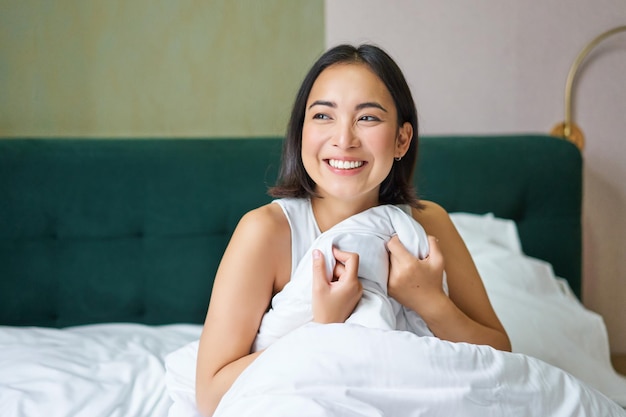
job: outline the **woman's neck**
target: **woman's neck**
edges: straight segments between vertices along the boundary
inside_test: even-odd
[[[321,232],[325,232],[340,222],[356,214],[378,205],[378,200],[373,201],[367,200],[357,200],[353,201],[339,200],[332,199],[331,197],[312,197],[311,202],[313,213],[318,226]]]

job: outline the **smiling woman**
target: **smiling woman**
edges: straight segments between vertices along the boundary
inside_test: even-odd
[[[393,309],[395,328],[405,330],[411,314],[425,323],[425,331],[408,331],[420,335],[430,335],[445,340],[480,344],[503,350],[512,349],[508,337],[490,303],[480,277],[468,251],[445,210],[434,203],[418,200],[413,187],[413,173],[417,156],[417,114],[411,93],[401,71],[389,55],[378,47],[341,45],[329,50],[316,61],[304,79],[295,101],[284,144],[282,164],[277,184],[269,193],[282,198],[247,213],[238,224],[218,269],[198,350],[196,388],[197,406],[204,415],[211,415],[238,376],[265,350],[254,350],[260,324],[278,298],[287,298],[289,303],[301,304],[300,298],[282,294],[286,285],[301,277],[297,267],[306,255],[313,285],[304,285],[310,292],[313,323],[345,323],[365,297],[361,278],[364,266],[359,256],[369,257],[362,247],[339,245],[324,253],[313,245],[317,238],[360,216],[368,217],[374,208],[396,205],[400,215],[425,233],[421,241],[422,255],[408,250],[389,224],[382,224],[374,228],[392,232],[379,232],[387,250],[379,259],[385,272],[380,290],[385,297],[392,297],[399,307]],[[371,229],[359,220],[345,232],[358,236],[360,228]]]

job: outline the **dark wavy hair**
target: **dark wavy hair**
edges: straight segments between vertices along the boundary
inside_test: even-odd
[[[381,184],[379,195],[379,204],[408,204],[414,207],[421,207],[412,180],[417,158],[418,142],[418,124],[416,107],[410,90],[402,72],[396,63],[387,53],[377,46],[366,44],[357,47],[345,44],[330,48],[315,62],[304,79],[296,96],[283,145],[281,166],[276,185],[267,192],[273,197],[316,197],[315,184],[306,171],[301,157],[302,143],[302,133],[307,101],[314,82],[325,69],[335,64],[352,63],[367,65],[383,82],[392,96],[397,111],[399,127],[408,121],[413,129],[413,137],[408,150],[400,161],[395,161],[389,174]]]

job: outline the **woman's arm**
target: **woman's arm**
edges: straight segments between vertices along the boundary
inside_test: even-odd
[[[276,204],[269,204],[247,214],[240,221],[224,254],[216,275],[208,310],[199,345],[196,375],[196,400],[198,409],[203,416],[212,415],[222,397],[242,371],[258,356],[259,352],[250,354],[251,347],[259,328],[262,317],[269,304],[278,282],[288,279],[291,266],[290,231],[288,223],[280,207]]]
[[[396,236],[388,243],[391,264],[389,282],[389,293],[397,301],[420,314],[434,334],[439,338],[452,341],[489,345],[497,349],[511,351],[511,345],[507,334],[492,307],[479,274],[468,250],[446,211],[437,204],[430,202],[423,202],[425,206],[422,210],[414,210],[414,217],[424,228],[429,236],[430,254],[425,260],[419,260],[409,253]],[[449,292],[447,297],[442,289],[442,278],[445,269]]]

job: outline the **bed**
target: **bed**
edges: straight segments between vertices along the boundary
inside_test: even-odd
[[[271,201],[265,192],[275,179],[280,158],[281,138],[262,137],[233,139],[212,138],[194,139],[143,138],[127,139],[32,138],[0,139],[0,415],[16,417],[35,416],[192,416],[195,352],[217,265],[237,221],[247,210]],[[494,307],[511,337],[514,353],[500,354],[487,347],[446,343],[433,338],[412,339],[403,332],[376,332],[357,326],[303,326],[274,344],[241,376],[218,409],[218,415],[295,415],[356,415],[486,415],[498,404],[496,415],[516,409],[519,415],[626,415],[626,379],[611,368],[606,330],[601,318],[581,305],[581,233],[582,157],[577,147],[567,141],[544,135],[504,135],[500,136],[432,136],[420,138],[420,155],[414,180],[420,197],[437,202],[448,210],[471,251]],[[354,360],[354,369],[370,369],[381,389],[363,385],[363,372],[344,372],[320,359],[329,355]],[[376,399],[381,391],[392,392],[392,404],[408,404],[385,413],[381,404],[362,410],[364,399]],[[293,356],[294,345],[312,347],[294,360],[299,366],[283,366],[275,359]],[[391,351],[414,364],[405,367],[381,359]],[[438,379],[442,362],[456,377]],[[443,392],[461,399],[456,409],[439,407],[453,402]],[[328,352],[322,340],[331,340],[338,348]],[[421,401],[422,407],[406,403],[407,396]],[[337,373],[361,379],[341,382]],[[282,411],[276,398],[288,398]]]

